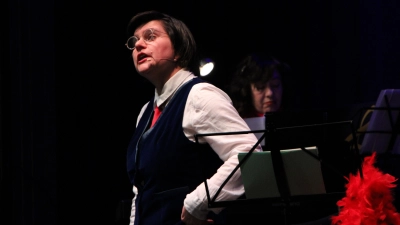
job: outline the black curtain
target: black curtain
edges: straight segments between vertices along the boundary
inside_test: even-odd
[[[381,89],[400,88],[399,49],[399,17],[400,7],[397,1],[377,2],[373,0],[360,2],[338,1],[329,2],[315,1],[301,2],[297,1],[271,2],[267,9],[256,1],[227,6],[219,3],[207,11],[207,16],[202,15],[195,3],[185,1],[173,4],[163,1],[145,5],[134,1],[113,2],[105,1],[84,1],[78,2],[44,0],[40,4],[25,0],[9,1],[2,2],[1,61],[0,67],[1,89],[0,95],[1,135],[0,167],[1,183],[1,224],[113,224],[117,222],[117,208],[120,202],[133,196],[125,169],[125,152],[134,129],[138,112],[153,93],[153,87],[134,71],[130,52],[124,46],[127,36],[125,29],[130,18],[137,12],[149,9],[159,9],[185,21],[193,32],[197,40],[201,54],[217,60],[216,73],[207,79],[224,88],[236,63],[247,53],[254,50],[271,52],[290,65],[293,73],[293,101],[298,108],[342,108],[365,102],[375,101]]]

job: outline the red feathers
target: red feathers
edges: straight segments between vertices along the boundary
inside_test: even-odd
[[[384,174],[377,168],[374,165],[376,158],[376,151],[371,156],[365,157],[362,166],[362,170],[363,178],[361,178],[359,171],[356,175],[350,174],[349,178],[347,178],[348,182],[346,185],[346,196],[337,202],[339,209],[339,214],[332,217],[332,225],[400,225],[400,216],[393,204],[393,200],[392,189],[397,185],[393,183],[398,179],[388,174]]]

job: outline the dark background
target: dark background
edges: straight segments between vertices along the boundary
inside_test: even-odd
[[[373,103],[382,89],[400,88],[400,70],[398,64],[400,57],[400,4],[397,0],[335,1],[256,1],[250,0],[238,2],[198,1],[60,1],[45,0],[38,2],[23,0],[1,2],[2,27],[1,34],[1,149],[0,153],[1,185],[1,207],[0,224],[52,224],[115,224],[117,219],[117,207],[119,202],[132,196],[125,169],[125,151],[134,129],[137,115],[141,107],[154,92],[153,87],[135,72],[130,54],[124,45],[127,38],[126,26],[131,17],[140,11],[154,9],[164,12],[184,21],[192,31],[197,41],[201,56],[212,58],[216,63],[215,71],[206,79],[224,89],[236,64],[249,51],[269,52],[290,65],[292,70],[292,102],[297,109],[351,110],[359,105]]]

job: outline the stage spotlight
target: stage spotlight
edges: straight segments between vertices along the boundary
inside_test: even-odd
[[[202,76],[206,76],[213,70],[214,66],[214,62],[209,58],[206,58],[200,61],[200,68],[199,66],[200,71],[200,75]]]

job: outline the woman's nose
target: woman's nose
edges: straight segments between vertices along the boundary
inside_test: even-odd
[[[268,86],[267,86],[264,91],[265,91],[265,95],[268,96],[272,96],[273,92],[273,90]]]
[[[140,39],[136,41],[135,45],[135,49],[139,50],[148,45],[147,44],[144,40],[145,39],[141,38]]]

